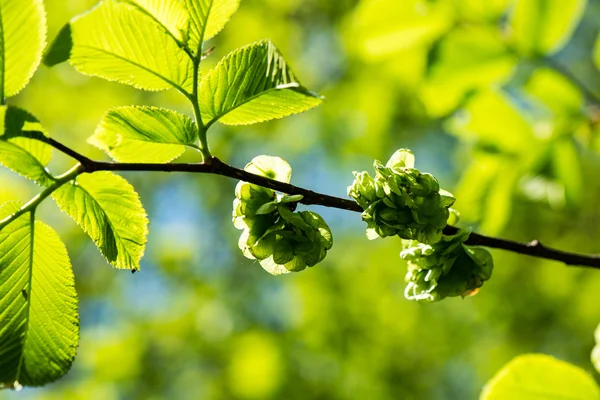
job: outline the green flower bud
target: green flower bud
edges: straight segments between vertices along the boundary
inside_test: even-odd
[[[352,185],[348,189],[348,193],[363,209],[362,218],[368,224],[367,237],[371,239],[397,235],[404,239],[416,239],[424,243],[434,243],[440,240],[449,215],[449,208],[455,200],[450,193],[440,190],[437,180],[431,174],[423,173],[413,167],[415,158],[409,150],[401,149],[394,154],[385,166],[378,160],[374,161],[375,178],[371,178],[366,172],[354,173],[355,179]]]
[[[331,231],[323,219],[317,214],[309,211],[295,212],[296,204],[303,197],[299,195],[290,196],[276,193],[270,189],[241,181],[236,187],[232,216],[235,227],[243,230],[238,245],[247,258],[259,260],[264,269],[275,275],[299,271],[312,266],[323,260],[332,245]],[[246,166],[247,171],[289,183],[291,169],[285,161],[276,157],[259,156]],[[373,180],[365,174],[363,178],[366,190],[374,199],[375,190]]]
[[[411,242],[405,242],[406,247],[400,254],[401,258],[408,261],[408,271],[405,279],[407,283],[405,291],[405,297],[410,300],[423,301],[438,301],[448,297],[474,295],[485,281],[491,278],[493,267],[493,261],[489,252],[482,248],[471,248],[464,245],[470,234],[467,230],[460,230],[455,236],[443,236],[441,240],[433,245]]]

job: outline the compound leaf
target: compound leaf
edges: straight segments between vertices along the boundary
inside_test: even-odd
[[[156,107],[123,107],[110,110],[105,114],[94,134],[88,142],[107,152],[114,159],[121,162],[141,162],[166,163],[180,156],[185,151],[185,145],[193,145],[198,139],[196,125],[190,118],[170,110]]]
[[[89,235],[110,264],[121,269],[139,270],[139,263],[145,248],[148,220],[138,195],[130,184],[123,178],[110,172],[103,171],[79,176],[76,181],[65,185],[53,193],[53,197],[60,208],[72,218]]]
[[[46,38],[46,19],[42,0],[0,0],[0,98],[14,96],[22,90],[32,77],[40,62]]]
[[[576,366],[543,354],[530,354],[517,357],[511,361],[503,368],[488,382],[481,395],[480,400],[510,399],[515,400],[557,400],[561,399],[570,400],[583,400],[600,399],[600,390],[592,377],[583,370]]]
[[[323,101],[320,96],[301,86],[282,56],[270,41],[262,41],[241,48],[231,53],[203,78],[200,87],[200,101],[203,121],[209,125],[218,120],[227,125],[243,125],[261,122],[305,111],[318,105]]]
[[[191,49],[195,51],[200,48],[202,42],[209,40],[220,32],[224,27],[231,17],[237,10],[239,6],[240,0],[185,0],[185,4],[190,16],[189,45]]]
[[[23,176],[34,181],[43,186],[47,186],[53,182],[52,177],[45,168],[52,156],[52,148],[48,145],[40,141],[28,137],[35,133],[36,135],[44,134],[40,123],[35,117],[23,110],[12,106],[0,106],[0,165],[13,170]]]
[[[41,222],[35,221],[32,214],[26,213],[5,226],[0,232],[0,315],[0,386],[19,387],[19,385],[38,386],[54,381],[67,373],[75,357],[79,336],[78,302],[74,284],[74,278],[66,249],[55,231]],[[13,201],[0,207],[0,220],[19,210],[19,205]]]
[[[67,53],[71,64],[81,73],[131,85],[139,89],[152,90],[162,90],[174,87],[183,93],[190,92],[193,82],[193,63],[170,32],[154,18],[140,8],[124,2],[106,0],[91,11],[72,20],[69,27],[63,29],[46,55],[46,63],[51,65],[64,59]]]

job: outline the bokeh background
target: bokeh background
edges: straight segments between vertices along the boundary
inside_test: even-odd
[[[72,371],[60,381],[42,388],[0,393],[3,399],[475,399],[488,378],[515,355],[541,351],[593,371],[589,359],[595,328],[600,321],[600,272],[493,250],[496,267],[492,278],[477,296],[423,305],[403,299],[405,264],[399,259],[400,239],[367,241],[359,214],[315,206],[334,231],[334,246],[323,263],[301,273],[273,278],[237,249],[238,232],[230,222],[235,181],[215,176],[150,173],[125,174],[139,192],[150,217],[150,236],[140,274],[112,270],[80,229],[49,201],[42,206],[41,217],[59,231],[72,258],[81,305],[81,344]],[[410,147],[417,156],[417,167],[438,177],[442,186],[455,194],[463,225],[484,233],[524,241],[539,239],[546,244],[573,251],[600,254],[600,74],[593,64],[593,50],[600,26],[600,0],[336,0],[243,0],[239,11],[215,41],[215,52],[204,63],[206,69],[234,48],[267,37],[279,47],[303,83],[328,99],[319,109],[282,120],[245,127],[215,126],[210,133],[211,148],[218,157],[240,167],[258,154],[279,155],[294,167],[293,184],[344,197],[354,170],[370,170],[373,159],[386,160],[397,148]],[[169,107],[190,114],[184,98],[174,92],[149,93],[77,74],[69,65],[40,69],[27,89],[12,102],[33,112],[53,136],[88,156],[103,160],[105,156],[85,142],[104,112],[112,106],[141,104]],[[96,0],[46,0],[50,39],[72,17],[94,6]],[[29,200],[38,188],[4,169],[0,173],[0,200]],[[50,167],[56,173],[67,169],[73,162],[57,153]],[[196,161],[198,156],[190,152],[181,161]],[[587,90],[577,86],[568,75],[574,75]]]

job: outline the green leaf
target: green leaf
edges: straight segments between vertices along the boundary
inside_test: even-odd
[[[453,30],[438,44],[430,54],[431,64],[428,71],[428,76],[421,90],[421,96],[431,116],[443,116],[453,111],[470,92],[477,89],[506,82],[513,74],[516,69],[518,58],[514,56],[505,43],[505,39],[496,27],[478,26],[465,26]]]
[[[441,36],[451,27],[453,10],[449,10],[448,3],[432,3],[415,0],[372,0],[370,1],[361,1],[355,9],[353,17],[350,24],[352,43],[365,59],[379,59],[405,52],[412,49],[418,49],[431,44]]]
[[[531,149],[535,147],[538,142],[537,138],[549,135],[547,127],[541,124],[535,124],[524,110],[507,94],[498,90],[486,90],[473,95],[465,105],[464,109],[449,120],[447,127],[449,131],[465,141],[474,141],[483,147],[506,153],[521,154],[531,153]]]
[[[189,41],[189,46],[193,51],[200,50],[200,45],[218,34],[224,27],[231,17],[237,10],[239,6],[240,0],[185,0],[185,4],[190,16]]]
[[[291,261],[294,257],[294,253],[293,248],[289,241],[284,239],[280,239],[276,244],[274,248],[273,257],[273,261],[278,264],[285,264]]]
[[[0,0],[0,99],[13,96],[20,92],[32,77],[40,62],[46,38],[46,19],[42,0]]]
[[[54,181],[45,167],[49,162],[52,156],[52,148],[48,145],[40,141],[27,137],[31,135],[29,132],[36,132],[36,134],[43,134],[43,128],[36,118],[24,110],[11,106],[0,106],[0,165],[10,169],[27,178],[30,179],[43,186],[48,186]]]
[[[165,163],[173,160],[181,155],[185,150],[185,145],[192,145],[198,140],[196,124],[190,118],[170,110],[156,107],[120,107],[108,111],[103,117],[93,136],[88,139],[89,143],[105,151],[114,159],[121,162],[138,162]]]
[[[273,260],[273,256],[269,257],[259,261],[260,265],[264,269],[269,273],[276,276],[290,273],[293,271],[288,270],[285,266],[277,263]]]
[[[35,221],[32,214],[26,213],[0,230],[0,384],[16,388],[21,385],[38,386],[54,381],[68,372],[76,354],[79,334],[78,301],[74,286],[74,278],[66,249],[55,231],[41,222]],[[19,205],[11,201],[0,207],[0,220],[19,210]]]
[[[477,0],[461,0],[454,3],[454,7],[460,16],[460,20],[469,21],[475,23],[489,22],[493,23],[497,23],[498,19],[502,17],[506,13],[506,9],[512,4],[512,0],[488,0],[484,2]]]
[[[510,29],[514,43],[518,51],[526,55],[552,54],[560,50],[567,42],[579,23],[587,4],[587,0],[573,0],[569,1],[559,0],[529,0],[529,1],[517,1],[510,22]]]
[[[207,126],[218,120],[225,125],[242,125],[256,123],[283,117],[305,111],[319,105],[322,101],[321,97],[302,86],[287,65],[283,57],[270,41],[262,41],[241,48],[231,53],[203,78],[199,89],[202,117]]]
[[[139,89],[152,90],[162,90],[174,87],[183,93],[189,93],[193,85],[193,65],[192,61],[170,33],[153,18],[137,7],[121,2],[106,0],[91,11],[76,18],[71,21],[72,46],[69,61],[81,73],[131,85]],[[59,48],[49,50],[47,57],[51,59],[58,53],[69,47],[65,40],[53,43]]]
[[[53,193],[53,197],[61,210],[68,214],[89,235],[110,264],[120,269],[139,270],[139,263],[145,248],[148,221],[145,212],[137,194],[129,183],[123,178],[110,172],[97,172],[92,174],[80,175],[74,183],[66,184]]]
[[[393,154],[386,164],[386,167],[393,168],[414,168],[415,160],[414,155],[411,150],[407,149],[399,149]]]
[[[291,180],[292,168],[285,160],[279,157],[262,155],[254,158],[251,162],[246,165],[244,169],[248,172],[285,183],[289,183]]]
[[[117,0],[117,1],[129,4],[141,11],[153,19],[165,29],[177,42],[181,43],[187,40],[189,24],[189,15],[184,5],[178,0]]]
[[[525,87],[526,92],[542,102],[556,115],[566,115],[570,119],[577,115],[581,115],[584,104],[584,97],[580,90],[574,85],[563,75],[553,70],[545,68],[537,68],[531,75]]]
[[[572,137],[567,136],[562,140],[557,140],[552,147],[553,157],[553,163],[552,168],[557,178],[564,188],[564,194],[568,203],[579,205],[585,191],[585,185],[582,174],[581,156],[578,151],[575,143]]]
[[[580,368],[576,366],[543,354],[529,354],[515,358],[501,369],[486,385],[481,395],[480,400],[557,400],[561,399],[570,400],[587,400],[600,399],[600,391],[593,378]]]
[[[443,189],[440,189],[439,192],[441,198],[440,202],[440,206],[443,207],[449,207],[453,205],[455,203],[456,199],[453,194]]]

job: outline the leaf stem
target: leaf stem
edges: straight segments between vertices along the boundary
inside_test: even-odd
[[[21,207],[18,211],[0,221],[0,230],[1,230],[10,223],[26,213],[31,212],[33,213],[40,204],[55,191],[66,183],[74,179],[79,175],[84,172],[84,168],[82,164],[78,164],[64,174],[56,177],[54,183],[48,187]]]
[[[202,120],[199,99],[199,88],[200,70],[201,56],[199,55],[193,58],[194,68],[194,73],[193,92],[190,100],[192,104],[195,119],[198,130],[198,134],[201,154],[202,154],[204,162],[210,162],[212,155],[209,148],[207,134],[208,127],[205,126]]]

